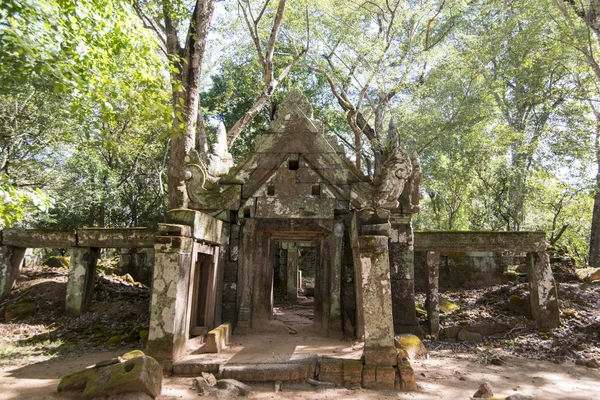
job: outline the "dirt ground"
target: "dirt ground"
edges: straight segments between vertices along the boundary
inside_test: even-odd
[[[386,398],[409,399],[468,399],[482,382],[489,382],[497,395],[506,396],[516,393],[530,395],[537,399],[600,399],[600,370],[574,364],[580,360],[600,356],[600,286],[570,283],[558,285],[563,326],[548,333],[537,333],[530,318],[515,315],[506,310],[506,300],[510,295],[523,292],[526,284],[503,285],[486,289],[449,292],[444,295],[461,308],[441,317],[443,326],[491,321],[501,321],[513,326],[509,333],[477,343],[469,343],[452,340],[426,340],[425,344],[430,351],[430,360],[413,360],[419,391],[414,393],[315,388],[309,385],[283,386],[279,393],[270,385],[254,386],[250,399],[321,399],[325,398],[372,399]],[[56,388],[60,377],[142,346],[143,331],[148,327],[149,288],[114,277],[98,276],[90,311],[76,318],[64,315],[66,269],[34,267],[25,269],[10,297],[0,305],[0,399],[57,399]],[[309,352],[311,344],[304,336],[303,322],[310,318],[310,304],[298,304],[300,312],[290,315],[284,306],[276,310],[274,317],[285,325],[279,336],[272,336],[268,348],[299,348],[299,342]],[[165,377],[161,399],[178,399],[197,398],[198,394],[191,388],[192,377]],[[37,312],[33,315],[10,323],[3,319],[7,305],[20,303],[25,299],[35,303]],[[226,398],[226,392],[214,391],[203,398]],[[349,348],[353,351],[355,346],[332,343],[330,350]],[[505,362],[499,366],[490,363],[491,357],[498,357]],[[252,339],[240,339],[238,345],[250,344]]]
[[[477,389],[480,383],[489,382],[497,396],[506,396],[516,393],[530,395],[536,399],[553,400],[571,399],[584,400],[600,400],[600,372],[596,369],[564,364],[560,365],[545,361],[507,357],[505,365],[499,366],[481,364],[479,359],[468,353],[457,353],[445,350],[432,352],[430,359],[413,362],[419,390],[413,393],[401,393],[392,391],[350,390],[341,388],[329,389],[316,389],[308,385],[282,386],[281,392],[275,392],[272,385],[251,385],[253,390],[250,399],[375,399],[386,398],[423,400],[428,399],[468,399]],[[59,399],[56,390],[60,376],[82,369],[99,361],[117,356],[121,351],[100,352],[51,360],[24,366],[6,365],[0,369],[0,399]],[[191,387],[192,377],[170,377],[164,378],[161,400],[190,399],[200,397]],[[223,398],[218,390],[202,398],[215,399]]]

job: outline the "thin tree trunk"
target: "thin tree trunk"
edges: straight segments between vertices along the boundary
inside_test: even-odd
[[[596,113],[596,117],[597,123],[596,122],[595,148],[595,152],[597,168],[595,193],[590,236],[589,255],[589,265],[592,267],[600,267],[600,137],[600,113]]]

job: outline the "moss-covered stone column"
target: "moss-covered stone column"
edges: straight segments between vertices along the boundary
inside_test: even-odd
[[[234,333],[242,335],[249,333],[251,321],[252,295],[252,289],[254,281],[254,275],[256,267],[254,262],[256,246],[256,221],[252,219],[244,220],[240,230],[241,239],[240,237],[239,261],[237,281],[237,323],[235,327]]]
[[[372,365],[391,366],[396,365],[397,353],[394,346],[394,335],[392,311],[391,289],[389,267],[388,236],[369,236],[359,236],[358,257],[360,264],[359,272],[362,276],[363,285],[361,290],[364,325],[364,349],[365,365]]]
[[[298,294],[298,279],[297,281],[299,258],[299,250],[295,244],[291,244],[288,248],[287,254],[286,283],[287,295],[287,299],[294,302],[297,300]]]
[[[439,321],[439,316],[440,312],[439,307],[439,264],[440,254],[437,252],[427,252],[426,257],[427,284],[426,303],[426,307],[430,332],[433,337],[437,338],[439,335],[440,326]]]
[[[70,251],[70,258],[67,287],[66,296],[66,313],[75,316],[80,315],[87,310],[92,300],[96,271],[97,260],[100,258],[100,248],[91,247],[87,248],[73,247]]]
[[[146,351],[160,362],[165,370],[170,370],[172,363],[185,354],[187,313],[187,305],[193,254],[194,240],[190,232],[190,226],[170,224],[159,224],[159,234],[156,238],[155,251],[155,262],[151,302],[150,328]]]
[[[12,246],[0,246],[0,301],[4,300],[9,294],[15,282],[19,275],[26,249]]]
[[[342,269],[343,243],[345,227],[343,222],[337,222],[334,226],[333,232],[329,238],[330,264],[330,286],[329,297],[330,301],[329,318],[329,336],[337,336],[342,335],[342,309],[341,301],[342,295],[341,291],[342,279]]]
[[[556,284],[552,272],[548,254],[544,251],[539,252],[529,253],[530,261],[529,266],[528,277],[530,289],[531,313],[537,323],[540,330],[548,330],[560,326],[559,307]]]
[[[392,294],[394,329],[395,333],[410,333],[422,337],[422,333],[416,315],[414,287],[414,245],[413,232],[410,215],[403,215],[397,212],[392,212],[390,217],[391,227],[391,233],[389,241],[390,267],[390,271],[392,286]]]

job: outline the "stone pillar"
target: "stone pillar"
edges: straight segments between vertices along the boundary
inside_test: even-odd
[[[529,262],[528,281],[529,279],[531,309],[532,315],[537,323],[540,330],[549,330],[558,327],[560,323],[558,298],[556,284],[552,272],[548,254],[543,251],[528,254]]]
[[[95,280],[97,259],[100,258],[100,248],[83,248],[75,247],[70,250],[70,260],[66,296],[66,314],[75,316],[80,315],[88,308],[92,298]]]
[[[159,224],[155,245],[155,262],[151,301],[150,327],[146,352],[160,362],[166,370],[170,370],[173,362],[185,354],[186,340],[187,308],[188,297],[190,285],[190,275],[193,259],[194,239],[191,235],[189,226],[172,224]]]
[[[14,285],[14,283],[19,276],[24,256],[26,249],[12,246],[0,246],[0,301],[4,300],[9,294]]]
[[[392,296],[394,320],[394,330],[396,334],[405,333],[410,333],[422,337],[422,332],[419,325],[416,313],[414,286],[414,241],[413,232],[410,215],[403,215],[392,212],[391,219],[391,234],[389,242],[390,262],[390,270],[392,285]]]
[[[361,292],[357,295],[362,297],[362,313],[364,321],[364,349],[365,365],[394,366],[397,362],[397,353],[394,346],[394,337],[391,290],[389,267],[388,236],[358,236],[358,246],[359,272],[362,277],[362,285]]]
[[[426,309],[427,311],[430,335],[436,338],[438,337],[440,328],[439,323],[439,262],[440,255],[436,252],[427,252],[426,257],[427,284],[426,303]]]
[[[329,320],[329,336],[336,336],[342,333],[341,291],[342,277],[343,238],[345,229],[343,222],[337,222],[334,226],[334,230],[329,240],[330,262],[330,287],[329,295],[330,299]]]
[[[237,280],[237,323],[233,334],[244,335],[249,333],[251,316],[252,295],[253,273],[255,268],[254,261],[254,250],[256,246],[256,221],[252,219],[246,219],[240,229],[239,260]]]
[[[287,299],[294,302],[297,300],[298,290],[297,274],[298,270],[299,256],[298,252],[299,250],[295,244],[291,244],[288,248],[287,255],[287,271],[286,276]]]

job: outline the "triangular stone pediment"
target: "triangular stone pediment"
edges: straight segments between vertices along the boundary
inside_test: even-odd
[[[302,92],[292,91],[281,104],[271,130],[257,138],[255,149],[247,158],[234,167],[215,184],[209,185],[192,193],[188,184],[188,191],[192,207],[203,210],[239,210],[242,217],[250,215],[265,218],[273,217],[308,218],[332,218],[334,209],[348,208],[351,197],[351,185],[362,183],[369,185],[369,180],[346,156],[343,146],[339,144],[337,138],[324,133],[321,122],[312,119],[312,109]],[[199,173],[192,168],[192,180]]]

